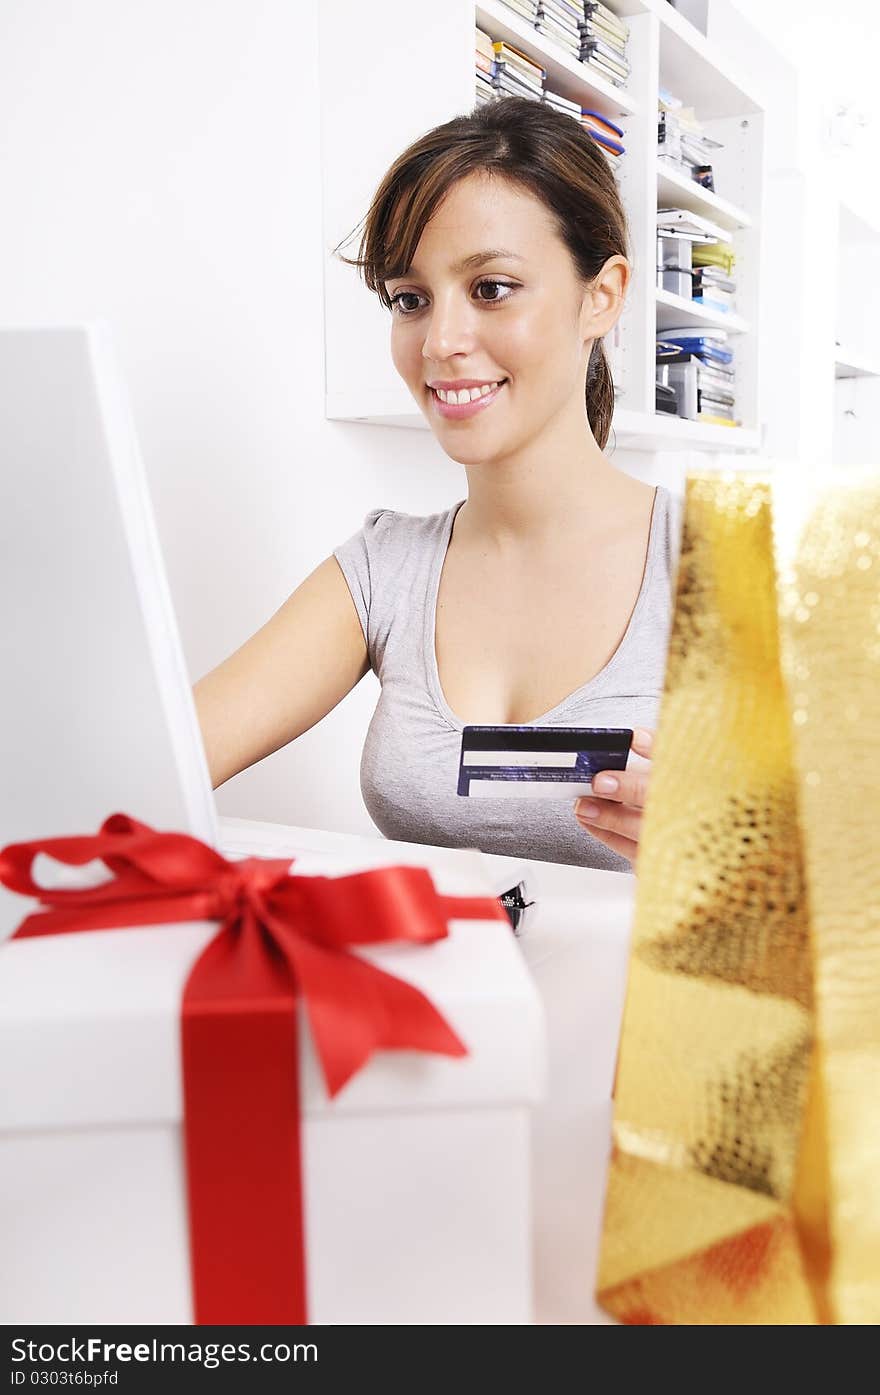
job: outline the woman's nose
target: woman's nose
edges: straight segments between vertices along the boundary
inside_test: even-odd
[[[457,353],[468,352],[473,348],[473,328],[470,306],[451,299],[436,302],[429,312],[422,352],[424,358],[436,362],[442,361]]]

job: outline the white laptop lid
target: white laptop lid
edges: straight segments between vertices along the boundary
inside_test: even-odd
[[[107,326],[99,322],[68,327],[0,330],[0,840],[0,846],[39,837],[95,833],[109,813],[124,812],[157,828],[187,831],[216,847],[218,816],[133,423]],[[35,905],[0,886],[0,940]]]

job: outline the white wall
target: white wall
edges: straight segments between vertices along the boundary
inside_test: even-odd
[[[317,113],[317,0],[76,0],[3,0],[0,51],[0,182],[5,198],[0,227],[0,323],[57,323],[101,316],[110,322],[132,400],[191,679],[197,680],[260,627],[304,576],[379,504],[425,513],[445,507],[465,493],[464,471],[441,452],[431,433],[326,422],[323,413],[320,152]],[[221,813],[357,831],[372,830],[357,783],[360,749],[379,686],[371,675],[314,731],[224,785],[216,794]],[[672,461],[658,475],[677,482],[684,462]]]
[[[880,152],[880,86],[877,82],[877,53],[880,42],[880,12],[874,0],[847,0],[832,7],[824,0],[733,0],[735,7],[797,66],[803,76],[799,116],[802,154],[808,158],[815,150],[831,155],[841,177],[873,220],[880,222],[880,182],[876,177]],[[842,109],[850,110],[851,118],[835,125],[835,114]]]
[[[0,54],[0,181],[5,201],[0,227],[0,318],[4,324],[60,322],[99,316],[109,319],[131,394],[187,660],[194,681],[250,636],[333,546],[356,529],[369,508],[385,503],[427,512],[457,498],[460,472],[425,434],[327,423],[323,416],[321,240],[315,4],[278,0],[151,0],[150,5],[121,0],[3,0]],[[363,731],[378,689],[371,675],[321,727],[224,786],[217,794],[221,812],[357,830],[372,828],[360,800],[357,769]]]
[[[0,34],[0,180],[5,202],[0,227],[0,321],[6,324],[60,322],[100,316],[110,321],[132,399],[191,678],[195,681],[251,635],[334,545],[357,528],[368,509],[384,504],[421,513],[443,508],[466,492],[463,470],[445,457],[430,433],[327,422],[323,415],[322,251],[316,0],[150,0],[3,0]],[[370,675],[318,728],[225,785],[216,796],[223,813],[359,831],[372,828],[359,796],[358,767],[363,736],[378,690]],[[688,457],[616,454],[615,461],[632,474],[679,487]]]

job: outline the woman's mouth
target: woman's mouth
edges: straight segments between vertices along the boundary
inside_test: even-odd
[[[459,401],[460,392],[444,392],[443,396],[454,399],[444,401],[437,389],[429,388],[433,405],[440,415],[448,419],[459,420],[471,417],[484,410],[496,400],[501,390],[509,379],[505,378],[492,385],[484,385],[481,390],[471,389],[466,391],[467,400]]]

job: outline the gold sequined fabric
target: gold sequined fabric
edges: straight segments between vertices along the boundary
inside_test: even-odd
[[[777,576],[771,481],[753,474],[711,473],[689,477],[665,686],[642,830],[630,974],[616,1079],[613,1141],[599,1277],[599,1300],[626,1323],[816,1323],[880,1321],[880,850],[880,743],[876,714],[880,656],[880,474],[828,490],[811,511],[795,550]]]

